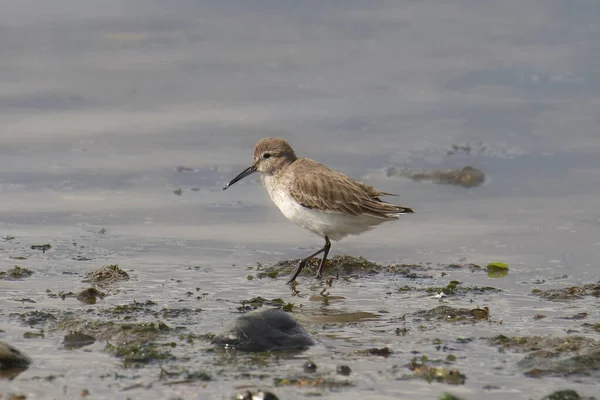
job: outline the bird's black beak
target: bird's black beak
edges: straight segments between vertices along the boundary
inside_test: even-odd
[[[257,171],[257,166],[254,164],[249,167],[243,171],[223,187],[223,190],[225,190],[235,183]]]

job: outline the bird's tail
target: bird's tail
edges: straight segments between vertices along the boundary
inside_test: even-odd
[[[409,207],[397,206],[398,210],[397,213],[399,214],[403,214],[414,213],[414,211],[410,208]]]

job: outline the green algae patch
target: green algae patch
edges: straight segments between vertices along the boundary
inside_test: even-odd
[[[440,398],[440,400],[463,400],[463,399],[450,393],[444,393]]]
[[[381,270],[383,266],[369,261],[362,257],[354,257],[346,255],[336,255],[326,261],[325,272],[334,272],[339,275],[344,276],[353,273],[375,273]],[[272,266],[262,267],[263,272],[277,271],[280,274],[291,274],[296,268],[301,259],[289,260],[279,262]],[[302,275],[315,275],[321,262],[321,258],[313,258],[308,261],[301,274]]]
[[[264,305],[282,309],[283,311],[290,312],[294,309],[294,303],[286,303],[282,298],[277,298],[270,300],[258,296],[247,300],[241,300],[241,306],[237,308],[238,311],[243,313],[248,312],[255,310],[264,306]]]
[[[187,370],[173,371],[167,371],[165,368],[161,367],[161,372],[159,377],[161,381],[164,381],[164,385],[188,384],[196,382],[208,382],[213,380],[212,376],[208,373],[204,371],[191,371]]]
[[[449,369],[443,365],[448,363],[442,360],[431,360],[426,356],[419,357],[414,357],[408,366],[407,366],[412,373],[402,375],[399,380],[422,379],[430,383],[434,382],[450,384],[451,385],[463,385],[466,381],[466,376],[457,369]]]
[[[372,262],[362,257],[358,257],[347,255],[336,255],[326,261],[325,270],[325,274],[329,277],[344,278],[385,273],[391,274],[411,279],[430,279],[434,276],[417,273],[417,271],[429,271],[431,267],[418,264],[399,264],[383,265]],[[260,278],[268,277],[273,278],[290,275],[294,272],[300,261],[300,259],[289,260],[281,261],[273,265],[264,266],[260,264],[255,268],[258,272],[256,276]],[[315,258],[308,261],[300,276],[315,276],[322,258]]]
[[[549,289],[545,290],[539,289],[533,289],[531,294],[552,301],[564,301],[576,299],[581,299],[587,296],[590,296],[598,298],[600,297],[600,283],[593,283],[580,286],[574,286],[558,289]]]
[[[172,328],[162,321],[133,323],[124,323],[102,320],[82,320],[70,317],[65,317],[58,324],[58,329],[69,332],[64,338],[63,344],[66,349],[74,349],[86,346],[97,341],[107,341],[105,351],[121,359],[125,367],[140,367],[150,363],[176,359],[170,352],[177,344],[173,342],[162,343],[160,342],[173,334],[177,334],[177,328]]]
[[[454,280],[451,280],[446,286],[436,287],[419,287],[406,285],[397,287],[398,292],[424,292],[431,295],[437,295],[441,297],[448,296],[467,295],[471,294],[478,295],[496,293],[502,293],[501,289],[496,288],[489,286],[462,286],[462,282]]]
[[[189,317],[193,315],[197,314],[203,311],[202,309],[198,308],[193,309],[183,308],[178,309],[172,308],[164,308],[158,312],[155,316],[159,316],[165,319],[173,319],[185,317]]]
[[[33,250],[39,250],[43,252],[41,253],[44,253],[52,248],[52,247],[49,243],[47,244],[35,245],[31,245],[30,249],[31,248]]]
[[[23,333],[23,338],[27,339],[44,338],[45,336],[44,330],[40,328],[38,332],[27,332]]]
[[[347,381],[341,381],[330,379],[323,377],[299,377],[295,378],[274,378],[274,387],[289,386],[293,386],[297,388],[321,388],[325,389],[334,390],[342,388],[346,388],[354,386],[353,384]]]
[[[111,308],[105,309],[99,312],[100,315],[110,318],[129,321],[134,320],[139,317],[144,317],[151,316],[157,319],[175,319],[185,317],[190,317],[203,311],[199,308],[168,308],[158,309],[158,304],[151,300],[141,301],[134,300],[132,303],[117,305]]]
[[[186,333],[188,334],[180,334],[178,339],[189,344],[194,344],[196,340],[197,341],[200,341],[209,343],[213,340],[216,335],[216,334],[211,333],[201,334],[199,335],[191,333]]]
[[[582,326],[586,332],[591,332],[600,333],[600,323],[583,323]]]
[[[130,280],[130,278],[128,274],[120,268],[118,264],[114,264],[101,267],[97,270],[87,274],[83,281],[83,282],[88,283],[99,286],[108,286],[117,282]]]
[[[507,276],[509,271],[509,265],[503,262],[490,262],[486,267],[486,271],[489,277],[492,278],[499,278]]]
[[[471,309],[463,308],[455,308],[448,306],[442,305],[429,310],[417,311],[412,315],[429,320],[443,321],[455,323],[474,323],[484,321],[492,322],[490,315],[489,307]]]
[[[170,351],[174,344],[169,343],[165,344],[161,344],[152,342],[147,342],[145,343],[131,343],[120,345],[107,344],[105,351],[121,359],[125,367],[131,367],[138,368],[150,363],[170,360],[174,360],[175,358]]]
[[[41,325],[54,324],[57,319],[55,315],[51,313],[39,311],[35,310],[36,311],[29,311],[24,313],[16,314],[14,313],[10,315],[16,318],[24,325],[32,327]]]
[[[363,350],[359,350],[355,351],[356,354],[365,355],[369,355],[378,356],[386,358],[390,356],[393,352],[388,348],[390,347],[385,347],[381,348],[371,348]]]
[[[375,313],[361,311],[353,312],[342,312],[335,310],[331,310],[323,309],[320,314],[304,315],[303,314],[302,319],[311,323],[328,324],[348,324],[365,321],[373,321],[378,320],[382,317]]]
[[[15,265],[14,268],[4,271],[0,271],[0,280],[21,280],[30,277],[33,273],[31,270]]]
[[[128,304],[118,305],[112,308],[103,311],[103,315],[116,316],[129,316],[133,314],[145,314],[149,313],[152,308],[158,304],[150,300],[143,302],[139,302],[135,300],[133,302]]]
[[[59,298],[63,300],[64,300],[68,298],[76,298],[77,294],[71,291],[67,292],[63,291],[59,291],[58,293],[54,293],[48,289],[45,290],[47,291],[45,291],[49,298],[55,299]]]
[[[57,327],[61,330],[71,332],[77,332],[87,335],[92,336],[98,340],[112,340],[118,342],[144,342],[153,340],[163,335],[177,330],[170,327],[162,321],[133,323],[129,323],[101,320],[83,320],[67,317],[60,320]]]
[[[510,337],[499,335],[488,340],[490,344],[498,347],[503,351],[508,351],[527,354],[517,365],[524,371],[524,375],[532,378],[553,377],[600,377],[600,341],[581,336],[555,337],[550,336],[544,337],[537,336],[527,337]]]

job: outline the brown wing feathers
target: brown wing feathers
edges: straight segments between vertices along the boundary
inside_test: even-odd
[[[391,194],[379,191],[372,187],[352,179],[343,174],[328,168],[317,172],[312,167],[310,173],[304,174],[297,174],[297,178],[290,184],[290,195],[299,203],[306,207],[326,211],[339,212],[350,215],[359,215],[364,213],[383,218],[393,218],[394,214],[414,212],[409,208],[398,206],[381,201],[378,196]],[[317,162],[307,159],[297,159],[294,163],[294,168],[303,169]]]

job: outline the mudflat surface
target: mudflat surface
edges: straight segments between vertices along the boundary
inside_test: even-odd
[[[562,387],[588,397],[597,394],[599,325],[598,284],[600,173],[598,111],[600,104],[599,7],[595,1],[568,3],[544,0],[492,2],[463,1],[344,3],[258,1],[253,3],[128,1],[0,1],[0,272],[0,338],[31,357],[31,367],[10,379],[0,379],[0,393],[24,394],[28,398],[227,398],[247,388],[268,390],[285,399],[321,395],[327,398],[438,398],[447,392],[466,399],[540,398]],[[333,243],[331,253],[366,258],[376,267],[348,258],[331,267],[322,283],[302,274],[295,289],[285,285],[291,266],[276,263],[301,258],[322,245],[322,240],[287,222],[271,202],[255,175],[222,192],[222,185],[250,164],[253,144],[264,136],[284,136],[298,152],[400,197],[388,198],[417,212],[362,235]],[[214,350],[209,339],[242,312],[261,306],[286,308],[320,344],[301,353],[255,355]],[[472,188],[414,180],[389,171],[460,170],[467,165],[485,173],[485,183]],[[86,275],[106,265],[118,265],[130,278],[97,285]],[[493,260],[508,264],[508,275],[494,279],[483,269]],[[93,305],[81,302],[76,296],[92,286],[103,294]],[[303,370],[307,359],[318,365],[315,373]],[[350,376],[335,372],[341,366],[351,367]]]

